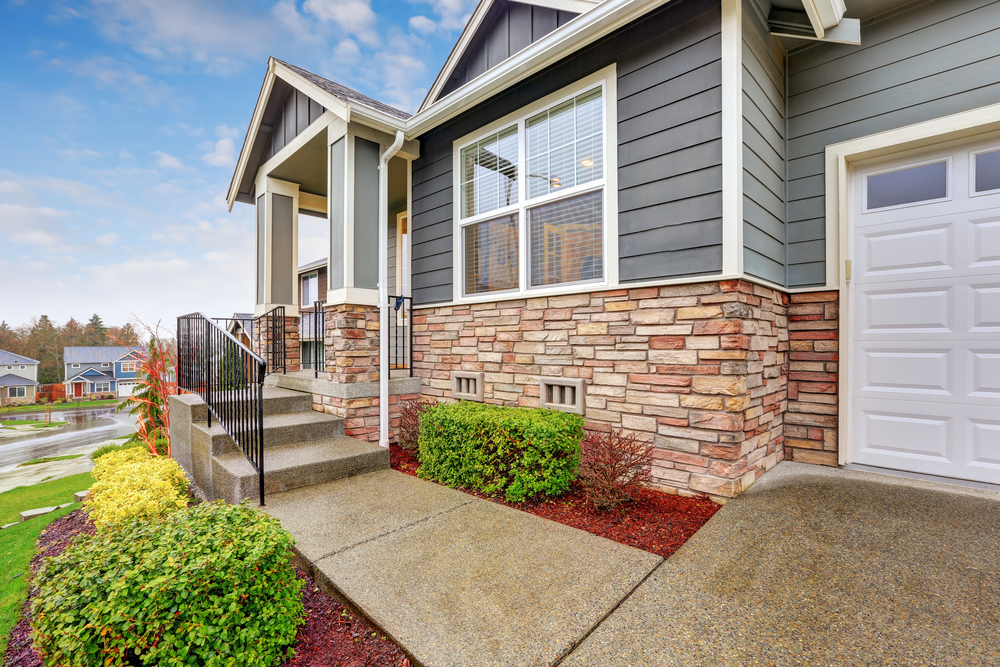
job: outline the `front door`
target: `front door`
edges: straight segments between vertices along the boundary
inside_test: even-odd
[[[852,226],[849,245],[854,272],[849,287],[849,408],[852,462],[879,467],[1000,485],[1000,137],[908,155],[855,167],[852,196]]]
[[[73,397],[81,397],[83,393],[83,383],[73,383]]]

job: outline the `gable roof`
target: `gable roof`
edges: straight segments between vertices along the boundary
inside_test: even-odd
[[[297,136],[328,112],[349,121],[354,114],[400,130],[411,114],[378,101],[352,89],[301,68],[272,57],[268,61],[268,67],[227,194],[230,211],[236,201],[254,203],[254,182],[259,166],[289,143],[290,135]],[[295,98],[290,108],[300,107],[308,100],[308,113],[292,113],[294,129],[280,133],[274,123],[282,118],[286,107],[285,100],[292,94]]]
[[[418,110],[423,111],[441,97],[451,93],[446,88],[453,75],[479,41],[482,32],[490,30],[490,20],[494,19],[497,13],[495,9],[498,5],[509,4],[547,8],[559,12],[568,13],[573,17],[586,12],[599,4],[601,0],[519,0],[513,3],[506,0],[481,0],[473,13]],[[529,45],[541,38],[544,34],[528,36],[527,43]],[[510,52],[505,58],[514,55]],[[488,65],[485,70],[492,69]]]
[[[13,353],[2,350],[0,350],[0,365],[27,364],[39,364],[39,361]]]
[[[6,374],[0,377],[0,386],[8,387],[9,386],[36,386],[40,384],[36,381],[11,374]]]
[[[113,374],[109,374],[96,369],[91,368],[83,371],[64,381],[64,384],[78,380],[95,381],[115,381],[116,379]]]
[[[63,355],[65,364],[80,363],[112,363],[132,351],[144,349],[138,346],[131,347],[113,346],[94,346],[92,347],[65,347]]]

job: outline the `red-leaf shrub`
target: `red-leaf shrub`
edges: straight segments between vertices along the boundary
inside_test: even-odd
[[[402,403],[400,413],[397,442],[402,449],[411,450],[415,450],[418,445],[418,441],[420,421],[420,416],[427,407],[418,399],[411,399]]]
[[[624,502],[632,500],[639,489],[648,486],[651,480],[651,470],[653,447],[645,442],[639,441],[633,433],[624,434],[621,430],[608,433],[590,431],[581,446],[582,450],[579,477],[590,499],[598,509],[615,509]]]

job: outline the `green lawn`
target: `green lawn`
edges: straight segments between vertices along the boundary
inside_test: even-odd
[[[78,503],[69,507],[4,530],[0,531],[0,657],[6,652],[10,632],[19,619],[20,610],[27,596],[28,578],[28,566],[35,553],[36,543],[40,533],[49,523],[80,507]],[[2,497],[20,490],[15,489],[0,496]]]
[[[67,422],[54,421],[49,424],[42,420],[0,420],[0,425],[7,426],[32,426],[36,428],[51,428],[61,426],[69,423]]]
[[[107,399],[109,400],[72,402],[60,404],[50,404],[43,406],[39,404],[33,405],[4,407],[0,408],[0,413],[29,412],[41,412],[50,407],[54,410],[59,410],[83,408],[90,408],[106,406],[114,406],[118,404],[119,399]]]
[[[80,458],[84,455],[78,454],[76,455],[69,455],[39,458],[18,465],[18,467],[21,467],[50,462]]]
[[[41,483],[31,486],[15,488],[0,494],[0,525],[18,521],[20,512],[25,510],[63,504],[72,501],[74,493],[90,488],[94,480],[89,472]],[[7,532],[3,531],[0,536]]]

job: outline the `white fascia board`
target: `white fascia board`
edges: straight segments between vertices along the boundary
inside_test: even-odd
[[[552,32],[448,96],[421,110],[406,122],[407,137],[415,137],[463,112],[469,108],[507,89],[517,82],[527,78],[574,52],[663,5],[671,0],[606,0],[593,9]]]
[[[825,32],[837,26],[846,12],[846,6],[843,0],[802,0],[803,7],[818,38],[825,38]]]
[[[275,60],[270,57],[267,71],[245,138],[227,196],[228,210],[232,211],[238,191],[239,185],[243,177],[248,162],[254,139],[257,135],[260,126],[263,113],[273,85]]]
[[[344,101],[316,85],[280,63],[274,62],[274,74],[299,91],[323,105],[328,111],[342,118],[348,114],[348,106]]]
[[[360,123],[375,129],[379,130],[393,136],[397,130],[405,130],[407,121],[370,107],[364,105],[358,102],[352,101],[347,105],[349,112],[349,116],[346,120]]]
[[[494,5],[494,0],[482,0],[474,11],[445,62],[421,105],[419,111],[423,111],[437,98],[451,73],[464,53],[489,10]]]

